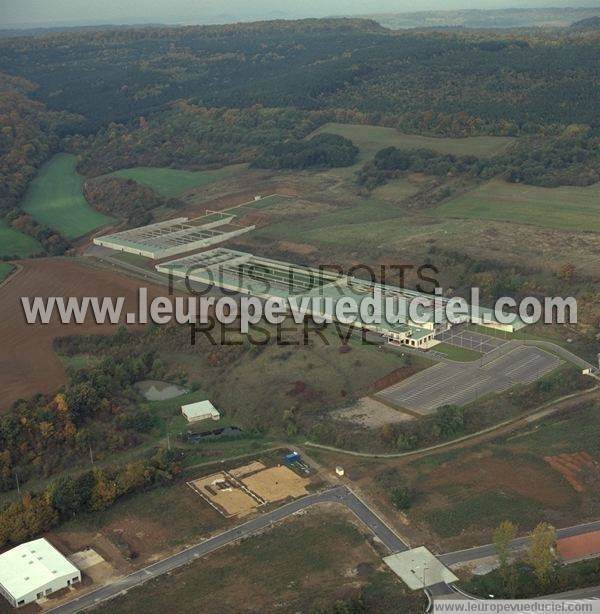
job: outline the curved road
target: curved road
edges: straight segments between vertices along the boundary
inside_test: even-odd
[[[476,443],[486,439],[490,439],[518,429],[563,409],[572,401],[586,400],[588,396],[594,398],[600,396],[600,385],[594,387],[575,392],[549,401],[533,409],[520,414],[514,417],[481,430],[447,441],[427,447],[403,452],[387,453],[373,453],[350,450],[309,441],[305,441],[303,445],[312,448],[320,449],[340,454],[357,457],[390,459],[411,458],[416,458]]]
[[[347,507],[371,530],[392,553],[407,550],[408,546],[395,532],[352,491],[344,486],[338,486],[323,492],[313,494],[289,503],[218,535],[207,539],[186,549],[106,585],[80,596],[65,604],[52,608],[51,612],[62,614],[72,614],[95,606],[149,580],[174,570],[227,545],[256,533],[298,512],[318,503],[338,503]]]

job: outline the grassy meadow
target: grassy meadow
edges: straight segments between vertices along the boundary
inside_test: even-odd
[[[402,149],[418,149],[423,148],[433,150],[443,154],[466,155],[473,155],[479,157],[491,157],[503,152],[517,140],[511,137],[482,136],[459,138],[453,138],[431,137],[401,133],[394,128],[368,125],[332,123],[323,124],[315,133],[325,132],[339,135],[349,139],[360,149],[360,160],[364,161],[372,157],[381,149],[392,146]]]
[[[305,215],[302,210],[279,220],[274,219],[270,225],[257,229],[253,234],[258,238],[274,241],[282,240],[326,246],[357,249],[376,249],[380,247],[391,249],[397,246],[404,246],[407,240],[423,242],[427,239],[461,229],[461,222],[453,220],[446,220],[406,214],[396,203],[367,198],[357,199],[349,205],[333,209],[317,215]],[[399,189],[399,200],[412,191],[409,185],[404,185]]]
[[[211,183],[228,177],[236,172],[237,166],[229,166],[217,170],[199,171],[190,171],[167,168],[153,167],[137,167],[119,170],[107,175],[134,180],[140,184],[150,188],[163,197],[175,197],[191,189],[202,187]]]
[[[9,226],[5,220],[0,219],[0,257],[10,257],[24,258],[44,251],[37,240],[16,230]]]
[[[509,183],[495,179],[441,205],[435,212],[441,217],[492,220],[532,225],[563,230],[600,232],[600,184],[584,187],[569,186],[554,188],[547,188]]]
[[[10,275],[14,268],[14,266],[8,263],[2,262],[0,262],[0,283],[3,281]]]
[[[60,153],[51,158],[40,170],[30,185],[20,206],[39,222],[57,230],[70,239],[75,239],[111,222],[112,218],[95,211],[86,201],[83,194],[83,178],[76,171],[76,157],[70,154]]]

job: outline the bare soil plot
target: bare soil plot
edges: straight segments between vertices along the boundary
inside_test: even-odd
[[[125,301],[121,320],[121,324],[125,323],[125,312],[137,310],[137,297],[139,282],[107,271],[100,271],[81,266],[71,260],[55,258],[46,258],[20,262],[24,268],[19,274],[12,277],[0,290],[0,338],[2,342],[2,352],[0,356],[0,386],[2,393],[0,400],[0,409],[6,408],[17,399],[31,396],[37,393],[49,393],[66,382],[66,372],[62,362],[53,350],[53,340],[57,337],[71,334],[116,333],[117,325],[97,324],[90,313],[83,324],[62,325],[55,314],[47,325],[26,323],[21,303],[21,297],[39,297],[59,296],[81,298],[85,296],[112,297],[124,297]],[[163,296],[166,290],[148,284],[149,297]]]
[[[278,249],[285,252],[291,252],[296,254],[305,256],[310,255],[317,251],[317,249],[315,246],[308,244],[298,243],[287,241],[281,241],[278,245]]]
[[[377,428],[387,424],[403,422],[414,419],[413,416],[391,408],[383,403],[371,397],[362,397],[358,402],[353,405],[343,408],[332,413],[332,417],[340,420],[349,422],[369,428]]]
[[[565,453],[554,456],[547,456],[543,458],[547,462],[565,478],[577,492],[582,492],[587,489],[586,482],[586,478],[591,477],[596,483],[600,477],[600,463],[595,459],[586,451],[574,453]]]
[[[431,491],[448,486],[461,486],[475,492],[501,491],[514,493],[534,500],[544,505],[553,506],[565,506],[572,502],[573,492],[565,483],[556,480],[553,474],[545,468],[543,463],[527,460],[524,456],[512,459],[472,454],[465,458],[449,463],[445,463],[433,471],[424,481],[425,490]]]
[[[308,494],[307,486],[311,483],[309,479],[301,477],[293,471],[287,467],[280,465],[281,466],[272,467],[245,477],[241,480],[246,487],[265,501],[270,502],[274,502],[284,500],[288,498],[296,498]]]
[[[201,496],[226,517],[236,516],[241,517],[248,515],[258,508],[261,502],[255,497],[234,478],[226,472],[219,472],[189,482],[189,485]]]
[[[419,371],[414,367],[410,367],[400,367],[394,370],[373,382],[372,389],[375,391],[381,390],[407,379]]]

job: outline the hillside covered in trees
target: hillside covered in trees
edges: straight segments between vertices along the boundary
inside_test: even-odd
[[[522,34],[467,31],[391,31],[370,20],[347,19],[309,20],[217,26],[69,32],[37,37],[0,40],[0,69],[39,84],[34,97],[54,110],[65,110],[85,116],[85,130],[93,131],[113,121],[127,122],[149,114],[178,99],[188,99],[203,107],[242,108],[256,105],[310,109],[353,109],[401,126],[453,135],[481,133],[513,134],[538,131],[557,124],[583,123],[598,127],[600,110],[594,103],[599,84],[597,31],[583,35],[565,28],[561,34]]]
[[[65,240],[24,215],[17,206],[37,168],[55,151],[66,150],[79,155],[78,171],[89,178],[134,166],[156,166],[198,170],[242,162],[273,169],[301,169],[351,165],[355,159],[354,145],[329,135],[308,139],[312,132],[327,122],[374,124],[412,133],[457,137],[480,135],[521,136],[520,145],[504,156],[485,161],[413,152],[409,162],[399,153],[367,163],[358,180],[364,186],[377,185],[395,173],[411,170],[438,175],[467,173],[482,178],[500,175],[509,180],[544,186],[587,185],[598,181],[598,144],[600,137],[600,106],[596,104],[600,81],[599,64],[600,33],[594,28],[566,28],[549,31],[390,30],[369,19],[311,19],[211,26],[76,30],[0,40],[0,151],[3,179],[0,189],[0,212],[13,226],[37,238],[51,254],[66,250]],[[135,198],[118,217],[149,219],[148,211],[159,206],[157,197],[132,185],[113,181],[87,184],[87,198],[100,210],[115,214],[115,191],[134,193]]]

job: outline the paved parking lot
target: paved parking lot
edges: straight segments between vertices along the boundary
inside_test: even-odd
[[[438,335],[437,339],[453,345],[478,351],[485,354],[490,352],[504,344],[506,340],[467,330],[463,325],[452,328]]]
[[[535,347],[520,346],[510,352],[498,355],[490,354],[474,363],[441,363],[427,369],[399,383],[377,393],[376,397],[399,408],[403,408],[424,415],[431,414],[439,407],[446,404],[465,405],[488,393],[498,393],[506,390],[515,385],[531,383],[558,367],[562,361],[554,355]]]

